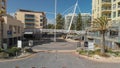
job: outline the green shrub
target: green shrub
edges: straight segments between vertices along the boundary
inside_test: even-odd
[[[95,51],[89,50],[89,55],[94,55],[95,53]]]
[[[17,52],[17,54],[21,52],[21,48],[13,47],[10,49],[9,48],[6,52],[10,55],[8,56],[15,56],[16,54]]]
[[[88,55],[88,51],[86,50],[81,50],[80,49],[79,54],[84,55]]]
[[[32,48],[28,47],[24,49],[26,51],[24,52],[32,53],[33,53],[33,52]]]
[[[106,54],[100,54],[100,56],[105,57],[111,57],[109,55],[105,53]]]
[[[96,53],[94,54],[100,55],[101,49],[98,49],[94,51]]]
[[[3,50],[4,49],[0,48],[0,52],[3,52]]]
[[[0,58],[8,58],[9,57],[8,53],[4,52],[1,52],[0,54]]]

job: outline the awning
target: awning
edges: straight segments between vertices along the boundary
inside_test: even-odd
[[[24,34],[33,34],[33,32],[24,32]]]

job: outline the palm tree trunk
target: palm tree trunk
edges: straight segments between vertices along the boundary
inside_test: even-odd
[[[102,36],[101,39],[101,54],[104,54],[105,52],[105,31],[102,31],[101,36]]]

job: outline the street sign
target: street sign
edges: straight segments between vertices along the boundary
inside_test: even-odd
[[[29,46],[33,46],[33,40],[29,40]]]
[[[3,47],[6,51],[7,47],[7,43],[3,43]]]
[[[18,48],[22,48],[22,41],[20,40],[18,40],[17,45]]]
[[[88,42],[88,50],[93,50],[94,52],[94,43],[92,42]]]

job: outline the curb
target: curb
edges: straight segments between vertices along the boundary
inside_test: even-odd
[[[30,58],[36,55],[37,54],[29,54],[27,55],[22,57],[9,59],[0,59],[0,62],[5,62],[16,61],[25,59]]]
[[[120,61],[114,61],[114,59],[112,60],[105,58],[101,59],[97,59],[95,58],[82,55],[81,55],[77,52],[75,52],[76,55],[82,58],[92,61],[104,63],[120,63]],[[105,60],[106,59],[108,60]],[[104,61],[103,62],[103,60],[104,60]]]

